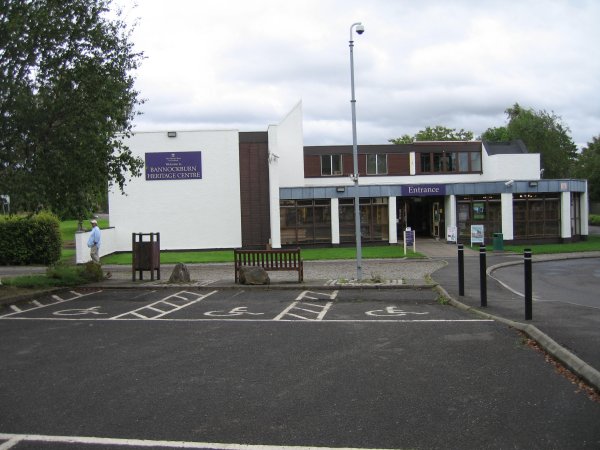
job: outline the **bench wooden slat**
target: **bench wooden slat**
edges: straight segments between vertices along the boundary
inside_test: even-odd
[[[303,262],[301,258],[300,249],[281,250],[242,250],[234,249],[235,283],[239,283],[239,271],[242,266],[256,266],[261,267],[268,271],[297,271],[299,282],[303,282]]]

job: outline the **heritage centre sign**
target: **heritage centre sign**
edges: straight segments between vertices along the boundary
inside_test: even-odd
[[[417,185],[403,185],[401,190],[402,196],[412,197],[427,196],[444,196],[446,193],[446,186],[442,184],[421,184]]]
[[[201,151],[195,151],[193,152],[167,152],[145,153],[145,175],[147,181],[166,180],[179,180],[202,179]]]

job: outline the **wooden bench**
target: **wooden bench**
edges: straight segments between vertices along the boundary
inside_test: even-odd
[[[303,262],[301,258],[300,249],[295,249],[258,250],[242,250],[234,249],[235,275],[235,284],[239,283],[240,268],[244,266],[256,266],[261,267],[267,271],[298,271],[298,282],[303,282]]]

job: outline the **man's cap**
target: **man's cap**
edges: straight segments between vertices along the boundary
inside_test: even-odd
[[[94,219],[93,218],[90,222],[90,223],[95,224],[97,224],[97,221]]]

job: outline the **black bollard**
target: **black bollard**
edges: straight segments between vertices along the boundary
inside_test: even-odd
[[[459,288],[459,296],[465,296],[464,277],[464,244],[458,244],[458,266]]]
[[[532,320],[532,253],[531,249],[524,249],[524,271],[525,293],[525,320]]]
[[[481,307],[487,307],[487,291],[486,268],[486,249],[485,245],[481,245],[480,248],[480,289],[481,303]]]

